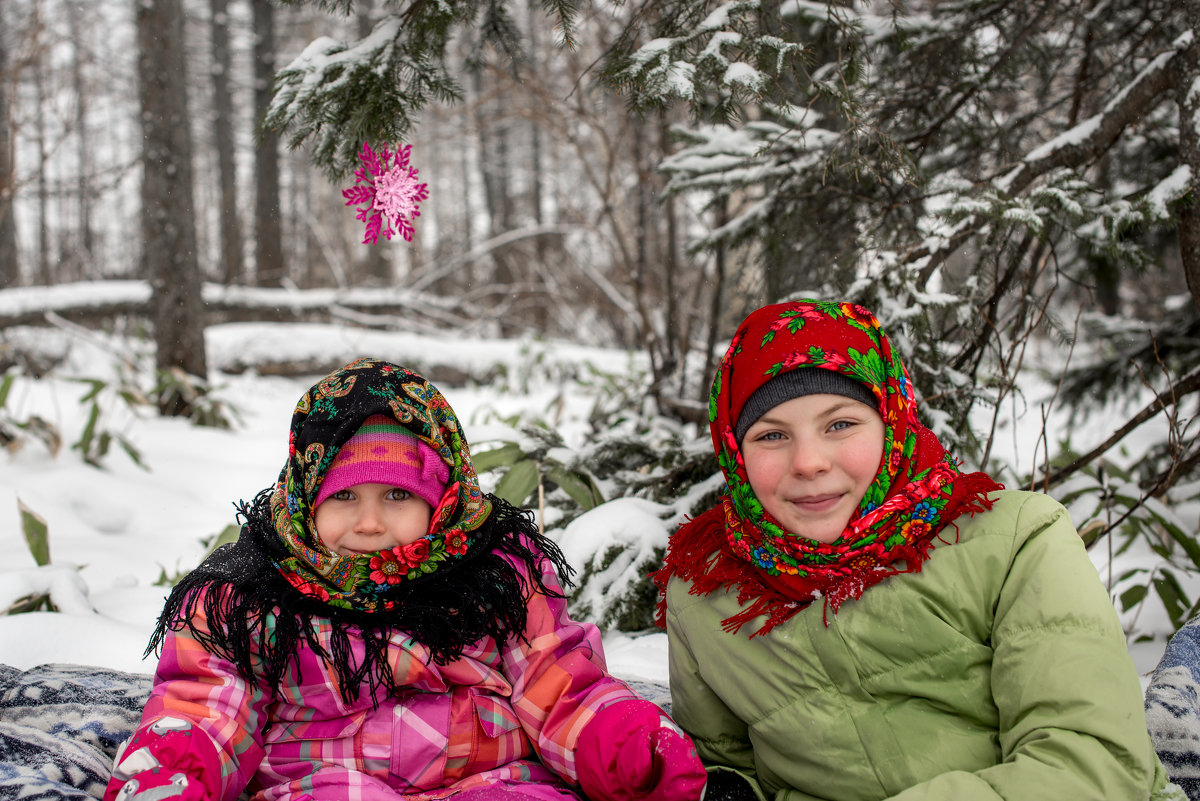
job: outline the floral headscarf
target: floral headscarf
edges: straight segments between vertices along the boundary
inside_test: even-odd
[[[433,661],[444,665],[489,636],[496,645],[526,634],[527,601],[532,592],[562,598],[560,591],[544,582],[545,561],[549,559],[562,582],[568,583],[571,571],[556,544],[541,534],[529,513],[481,490],[455,413],[434,385],[403,367],[373,359],[361,359],[328,375],[303,395],[292,417],[288,460],[275,483],[238,507],[243,524],[238,541],[220,547],[176,584],[167,599],[146,653],[159,649],[170,631],[186,630],[209,651],[231,661],[245,678],[280,687],[298,649],[304,643],[328,659],[337,675],[340,692],[349,703],[366,684],[373,702],[399,691],[390,658],[394,633],[403,631],[414,648],[423,649]],[[423,539],[374,554],[341,557],[324,547],[314,528],[314,500],[337,453],[367,419],[378,414],[393,419],[436,451],[450,469],[448,483]],[[323,646],[316,621],[325,620],[331,647]]]
[[[271,495],[270,506],[276,531],[290,555],[278,562],[279,570],[296,589],[332,605],[354,607],[365,611],[388,610],[395,604],[385,594],[398,583],[434,572],[442,562],[464,556],[472,545],[472,533],[490,513],[490,503],[482,493],[472,465],[469,450],[455,414],[437,388],[417,374],[395,364],[363,358],[333,372],[308,390],[296,405],[291,424],[288,458]],[[412,543],[364,556],[342,556],[327,550],[314,529],[314,502],[322,482],[340,447],[354,435],[365,419],[379,413],[394,419],[419,439],[431,446],[451,469],[444,497],[433,512],[428,534]]]
[[[804,301],[771,305],[752,312],[738,329],[714,379],[709,402],[710,431],[728,491],[716,506],[683,526],[670,541],[664,568],[654,576],[660,589],[659,622],[663,622],[666,583],[673,574],[692,582],[692,594],[705,595],[720,587],[737,586],[743,610],[723,623],[732,632],[762,614],[769,619],[755,634],[765,633],[822,596],[835,615],[841,603],[894,574],[920,571],[939,532],[957,516],[991,507],[986,493],[1002,488],[984,473],[963,474],[933,433],[918,421],[915,394],[907,372],[875,317],[864,307],[847,303]],[[830,369],[864,384],[874,395],[885,427],[881,466],[840,538],[823,544],[784,529],[765,509],[750,486],[735,429],[741,410],[757,389],[779,374],[798,369]]]

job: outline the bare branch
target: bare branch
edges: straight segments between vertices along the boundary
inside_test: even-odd
[[[1161,411],[1178,403],[1184,396],[1200,390],[1200,370],[1187,377],[1158,395],[1145,407],[1102,443],[1090,451],[1057,470],[1046,474],[1042,481],[1031,484],[1031,489],[1040,483],[1043,491],[1060,483],[1068,477],[1106,452],[1135,429]]]

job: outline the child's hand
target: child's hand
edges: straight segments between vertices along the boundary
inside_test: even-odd
[[[123,745],[115,759],[113,780],[105,797],[111,801],[160,801],[164,799],[178,799],[182,801],[207,801],[216,797],[220,789],[215,785],[207,788],[204,780],[220,775],[209,739],[196,732],[191,721],[167,716],[159,719],[137,731],[129,741]]]
[[[690,739],[652,702],[637,699],[614,704],[601,710],[581,733],[576,752],[579,780],[584,792],[594,801],[641,801],[648,798],[657,801],[696,801],[702,797],[707,776]]]

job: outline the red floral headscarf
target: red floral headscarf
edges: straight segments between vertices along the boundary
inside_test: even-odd
[[[933,433],[917,420],[915,394],[905,368],[871,312],[855,304],[805,301],[770,305],[751,313],[738,329],[714,379],[710,395],[709,412],[711,435],[728,491],[716,506],[686,524],[671,538],[663,569],[654,574],[661,593],[657,620],[664,624],[666,582],[675,575],[692,583],[691,594],[705,595],[721,587],[737,586],[743,610],[723,622],[731,632],[764,613],[768,621],[754,634],[763,634],[822,596],[835,615],[841,603],[894,574],[920,571],[939,532],[959,515],[991,507],[986,493],[1003,488],[982,471],[964,475]],[[743,407],[757,389],[780,374],[797,369],[829,369],[862,383],[874,394],[885,427],[883,456],[878,472],[840,538],[823,544],[784,529],[763,507],[750,486],[735,428]]]

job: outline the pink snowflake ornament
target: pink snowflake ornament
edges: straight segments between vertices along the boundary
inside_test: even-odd
[[[414,232],[413,220],[420,214],[418,204],[429,197],[428,184],[417,182],[418,169],[409,165],[410,145],[398,146],[394,155],[385,144],[377,155],[368,142],[364,144],[359,156],[363,166],[355,171],[356,183],[342,192],[347,204],[357,206],[355,218],[365,223],[364,244],[375,244],[381,231],[389,241],[395,232],[410,242]]]

